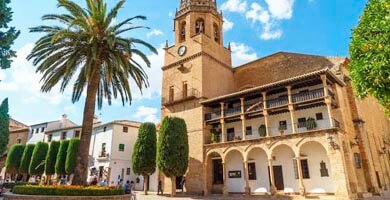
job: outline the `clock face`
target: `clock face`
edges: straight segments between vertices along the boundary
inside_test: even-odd
[[[178,54],[181,56],[185,55],[185,54],[187,50],[186,46],[180,46],[178,50]]]

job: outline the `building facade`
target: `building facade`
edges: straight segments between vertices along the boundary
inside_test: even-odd
[[[186,190],[190,193],[206,194],[217,193],[243,193],[252,194],[256,193],[315,194],[333,194],[339,199],[351,199],[372,194],[379,194],[390,187],[390,168],[389,164],[390,152],[390,123],[384,114],[383,109],[373,98],[359,100],[355,98],[348,73],[348,58],[330,57],[280,52],[237,67],[232,67],[230,47],[224,47],[222,28],[223,24],[222,14],[217,11],[216,0],[181,0],[174,22],[175,44],[165,48],[165,62],[163,67],[162,116],[175,116],[183,118],[187,123],[190,149],[189,168],[186,174]],[[170,192],[170,180],[164,179],[164,189]]]

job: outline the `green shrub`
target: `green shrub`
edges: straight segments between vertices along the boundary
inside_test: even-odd
[[[74,173],[77,161],[77,157],[80,141],[80,139],[77,139],[75,138],[70,140],[67,153],[65,166],[65,170],[67,174],[72,174]]]
[[[8,98],[7,98],[3,100],[3,101],[0,105],[0,157],[6,151],[8,142],[9,142],[9,116],[8,112],[9,112],[8,102]],[[3,14],[2,19],[4,19],[4,15]],[[2,53],[3,52],[0,52],[0,56]],[[1,35],[0,38],[1,39],[2,39]],[[1,62],[1,58],[0,60]],[[0,67],[1,69],[1,65]]]
[[[266,127],[263,123],[263,125],[260,125],[258,132],[259,130],[259,136],[262,137],[266,137]]]
[[[11,147],[7,155],[6,164],[6,168],[7,172],[12,173],[18,173],[21,161],[21,157],[22,157],[24,151],[25,145],[20,144],[16,144]]]
[[[35,146],[32,156],[31,161],[29,168],[29,174],[32,175],[37,175],[39,176],[43,174],[44,172],[45,161],[48,149],[48,143],[38,142]]]
[[[55,167],[58,151],[60,146],[60,142],[54,141],[52,141],[50,145],[50,147],[46,157],[45,166],[45,174],[47,175],[51,175],[55,174]]]
[[[25,148],[23,154],[21,158],[21,163],[19,168],[19,172],[23,174],[28,174],[29,172],[29,167],[31,160],[31,159],[35,146],[34,144],[27,144]]]
[[[70,186],[43,186],[29,185],[25,185],[23,186],[15,186],[13,190],[13,193],[17,194],[26,195],[33,195],[56,196],[105,196],[120,195],[124,195],[125,191],[122,189],[113,188],[105,187],[92,187]]]
[[[66,160],[69,143],[69,140],[63,140],[65,141],[61,141],[59,149],[57,156],[55,167],[55,171],[57,175],[64,175],[66,174],[65,167]]]
[[[7,183],[3,183],[3,187],[7,189],[10,189],[12,191],[15,186],[31,185],[38,185],[38,183],[34,183],[22,182],[5,182]]]
[[[307,130],[312,130],[317,128],[317,124],[315,119],[310,117],[309,117],[306,122],[306,126]]]

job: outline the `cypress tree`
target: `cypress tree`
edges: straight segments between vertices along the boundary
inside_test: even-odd
[[[59,149],[57,156],[55,167],[55,171],[57,175],[64,175],[66,174],[65,167],[66,160],[69,143],[69,140],[63,140],[65,141],[61,141]]]
[[[6,168],[7,172],[11,173],[15,173],[14,174],[19,172],[20,162],[21,164],[21,159],[20,159],[22,156],[24,151],[25,145],[20,144],[16,144],[11,147],[7,155],[6,164]]]
[[[21,162],[20,167],[19,169],[20,173],[24,174],[28,174],[29,172],[29,167],[31,160],[31,159],[35,146],[34,144],[27,144],[25,148],[23,154],[21,158]]]
[[[45,166],[45,174],[50,176],[55,174],[55,166],[60,145],[60,142],[54,141],[53,140],[50,144],[49,150],[46,157]]]
[[[9,141],[9,117],[8,110],[9,112],[8,105],[8,98],[7,98],[1,103],[0,108],[0,158],[6,149]]]
[[[14,29],[16,28],[13,27],[9,27],[8,24],[12,19],[12,13],[11,8],[6,5],[10,3],[10,0],[1,0],[0,3],[0,57],[0,69],[6,69],[10,67],[11,63],[11,59],[16,56],[16,52],[11,50],[11,46],[13,45],[15,39],[19,36],[20,32]]]
[[[156,166],[156,144],[157,140],[156,133],[156,126],[152,123],[145,123],[141,125],[139,131],[138,138],[135,144],[133,153],[132,158],[132,164],[134,173],[142,175],[144,178],[144,193],[147,194],[148,177],[155,172]]]
[[[37,175],[39,176],[43,174],[44,173],[45,161],[48,149],[48,143],[38,142],[35,146],[32,156],[29,168],[29,174],[32,175]]]
[[[67,174],[73,174],[75,171],[75,166],[76,168],[78,150],[79,150],[80,139],[74,138],[70,140],[67,153],[65,166],[65,170]]]
[[[183,119],[174,117],[165,117],[163,121],[161,126],[160,131],[158,142],[157,159],[157,163],[158,167],[166,176],[171,178],[172,188],[171,196],[176,196],[176,177],[184,175],[188,167],[189,155],[189,150],[187,130],[185,121]]]

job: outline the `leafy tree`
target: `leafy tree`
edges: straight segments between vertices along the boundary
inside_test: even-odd
[[[142,26],[133,26],[133,21],[137,19],[147,19],[142,16],[136,16],[115,24],[113,22],[126,0],[121,0],[108,12],[105,0],[86,0],[87,9],[81,7],[71,0],[58,0],[58,6],[66,10],[68,14],[51,14],[43,16],[43,20],[53,20],[53,25],[30,28],[31,32],[45,33],[42,38],[38,40],[28,59],[33,60],[33,64],[38,66],[37,71],[43,75],[41,92],[48,92],[57,85],[64,91],[74,76],[76,80],[72,86],[73,90],[72,99],[73,103],[78,101],[86,88],[86,95],[82,125],[82,131],[75,175],[74,184],[81,185],[86,185],[88,169],[88,156],[96,104],[101,109],[104,97],[111,106],[112,99],[120,96],[123,105],[127,102],[131,103],[132,98],[130,82],[132,78],[140,90],[148,86],[148,78],[141,64],[143,63],[150,67],[150,62],[142,50],[138,49],[135,45],[141,45],[153,52],[157,53],[156,49],[148,43],[138,39],[124,37],[123,34],[135,29],[146,28]],[[142,63],[137,62],[133,56],[140,56]]]
[[[6,149],[9,141],[9,125],[8,102],[8,98],[7,98],[1,103],[0,108],[0,158]],[[0,17],[1,19],[1,14]]]
[[[357,93],[358,97],[363,98],[369,95],[371,95],[377,99],[385,108],[390,117],[390,33],[390,1],[386,0],[369,0],[367,5],[360,19],[358,26],[353,30],[352,39],[350,46],[350,53],[351,57],[350,72],[354,87]]]
[[[132,163],[133,169],[136,174],[141,174],[144,178],[144,192],[147,196],[148,177],[155,172],[156,166],[156,143],[157,139],[156,132],[156,126],[152,123],[145,123],[140,126],[138,137],[134,147],[134,151],[132,157]]]
[[[76,166],[77,162],[77,155],[79,151],[80,139],[77,139],[75,138],[70,140],[67,152],[65,167],[65,170],[67,174],[73,174],[75,171]]]
[[[65,167],[66,160],[69,143],[69,140],[63,140],[65,141],[61,141],[59,149],[57,156],[55,167],[55,171],[57,175],[64,175],[66,174]]]
[[[45,166],[45,174],[50,176],[55,174],[55,166],[60,145],[60,142],[56,141],[52,141],[50,144],[49,150],[46,157]]]
[[[32,156],[29,168],[29,174],[32,175],[37,175],[39,176],[43,174],[44,173],[45,161],[48,149],[48,143],[38,142],[35,146]]]
[[[21,158],[21,162],[20,167],[19,169],[20,173],[24,174],[28,174],[29,172],[29,167],[31,160],[31,159],[35,146],[34,144],[27,144],[25,148],[23,154]]]
[[[187,130],[185,121],[183,119],[174,117],[165,117],[163,121],[161,126],[160,131],[158,142],[157,159],[157,163],[158,167],[166,176],[171,178],[172,187],[172,191],[171,195],[174,196],[176,195],[176,177],[184,175],[188,167],[189,154],[189,150]]]
[[[7,172],[12,173],[18,173],[20,165],[21,159],[20,159],[22,156],[24,151],[25,145],[20,144],[16,144],[11,147],[7,155],[6,164],[6,168]]]
[[[6,69],[10,67],[11,63],[11,59],[16,56],[16,52],[11,50],[11,46],[13,45],[15,39],[19,36],[20,32],[18,31],[13,27],[9,27],[8,24],[12,19],[12,13],[11,8],[6,5],[10,3],[10,0],[0,0],[0,68],[2,69]]]

